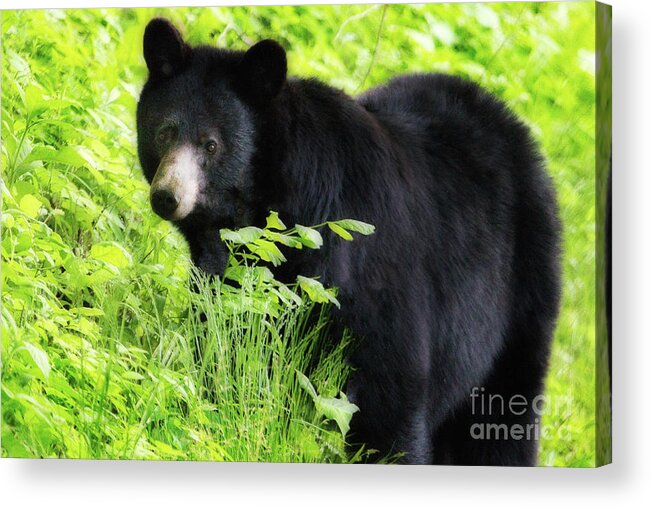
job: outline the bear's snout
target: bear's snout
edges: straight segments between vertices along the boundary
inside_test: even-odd
[[[164,219],[175,221],[182,220],[192,212],[197,204],[203,183],[203,177],[196,151],[191,145],[183,145],[167,153],[162,160],[151,183],[150,200],[154,212]]]
[[[160,189],[151,193],[150,200],[153,211],[162,218],[168,220],[172,218],[179,204],[179,200],[175,194],[169,189]]]

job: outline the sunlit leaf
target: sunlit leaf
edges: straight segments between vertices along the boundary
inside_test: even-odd
[[[101,243],[97,243],[92,246],[90,252],[90,257],[108,263],[121,269],[128,267],[132,261],[131,255],[129,253],[123,246],[116,242],[103,242]]]
[[[277,246],[272,242],[261,239],[257,239],[251,244],[247,244],[251,251],[261,256],[264,260],[271,261],[276,267],[286,260],[285,257]]]
[[[274,242],[282,244],[289,247],[298,249],[302,249],[303,244],[299,238],[293,237],[289,235],[267,230],[265,230],[265,237]]]
[[[319,303],[325,303],[330,302],[339,307],[339,303],[335,297],[317,280],[299,275],[297,277],[297,281],[299,285],[305,292],[312,301]]]
[[[348,241],[354,240],[351,234],[343,228],[336,223],[332,222],[328,222],[328,226],[331,230],[344,239]]]
[[[48,381],[51,369],[47,353],[40,348],[33,344],[29,342],[25,342],[24,345],[36,365],[43,374],[45,380]]]
[[[342,398],[325,398],[320,396],[316,398],[315,403],[317,411],[329,419],[335,420],[344,438],[350,429],[350,422],[354,414],[360,410],[356,405],[349,402],[343,393],[341,393]]]
[[[273,211],[266,218],[266,229],[286,230],[286,226],[280,219],[277,212]]]
[[[350,219],[342,219],[332,223],[348,231],[356,232],[365,235],[369,235],[375,233],[375,226],[358,220]]]
[[[251,243],[263,236],[263,229],[251,226],[242,228],[237,230],[223,229],[220,231],[221,239],[225,241],[229,241],[233,243],[242,244]]]
[[[297,378],[300,386],[307,392],[314,402],[317,413],[336,422],[344,438],[350,429],[350,422],[353,416],[360,409],[354,404],[349,402],[345,394],[342,391],[339,398],[331,397],[324,397],[317,394],[316,390],[307,376],[299,371],[296,371]]]
[[[35,218],[38,216],[39,209],[42,207],[42,202],[31,194],[25,194],[20,200],[19,204],[19,208],[30,217]]]
[[[300,225],[296,225],[295,227],[300,237],[301,242],[306,246],[313,249],[317,249],[321,247],[323,243],[323,240],[321,235],[317,230],[307,227]]]

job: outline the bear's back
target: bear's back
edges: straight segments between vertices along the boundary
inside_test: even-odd
[[[407,121],[433,123],[446,123],[448,128],[465,125],[465,130],[469,130],[479,122],[485,123],[489,122],[495,127],[511,128],[521,124],[502,102],[475,83],[456,76],[430,73],[408,74],[394,78],[385,84],[369,90],[358,97],[358,103],[371,113],[384,119],[393,116]]]
[[[398,144],[409,149],[449,160],[458,159],[467,168],[509,171],[505,166],[513,167],[512,162],[518,159],[531,160],[533,144],[527,128],[501,101],[473,82],[454,76],[439,74],[408,74],[393,79],[386,84],[369,90],[357,98],[358,103],[379,120],[382,125],[391,133]]]

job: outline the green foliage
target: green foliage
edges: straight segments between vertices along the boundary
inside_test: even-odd
[[[327,289],[317,280],[299,276],[295,283],[285,284],[275,280],[273,273],[260,261],[278,262],[279,244],[302,248],[298,229],[319,234],[316,228],[297,226],[288,230],[276,213],[271,212],[265,229],[248,227],[235,231],[224,229],[221,234],[231,253],[230,260],[222,279],[211,280],[197,270],[192,273],[194,289],[189,298],[192,309],[180,333],[197,343],[185,343],[181,357],[186,371],[190,372],[192,401],[184,397],[185,403],[194,403],[198,398],[208,409],[212,438],[218,441],[226,459],[240,461],[316,461],[347,462],[344,439],[352,416],[359,408],[347,401],[345,395],[335,396],[343,387],[347,373],[344,357],[349,338],[346,334],[339,343],[333,342],[328,329],[327,307],[317,303],[337,303],[334,289]],[[315,387],[303,372],[307,372],[323,394],[318,395]],[[339,431],[331,429],[327,420],[336,421]],[[284,231],[282,235],[272,229]]]
[[[543,417],[540,464],[582,466],[594,464],[594,227],[594,5],[587,3],[546,3],[374,5],[41,11],[2,11],[2,456],[124,457],[178,459],[341,460],[341,433],[323,421],[324,414],[346,429],[341,420],[315,408],[314,396],[299,386],[295,370],[307,374],[320,397],[337,400],[346,372],[337,347],[309,369],[289,343],[292,336],[310,336],[318,343],[322,322],[307,330],[298,325],[314,308],[310,299],[329,300],[335,293],[303,278],[294,288],[274,284],[264,267],[232,268],[229,275],[255,291],[265,286],[265,297],[248,299],[235,342],[226,333],[231,309],[226,299],[202,298],[188,288],[191,274],[186,247],[176,231],[149,211],[148,189],[137,165],[134,128],[136,99],[147,73],[140,51],[143,26],[155,15],[164,15],[184,27],[191,43],[212,43],[240,50],[267,36],[287,47],[291,74],[317,77],[354,94],[402,72],[427,71],[449,72],[474,79],[505,100],[529,124],[542,147],[557,188],[564,227],[564,299],[545,393],[551,401],[570,394],[570,412],[551,412]],[[264,230],[224,231],[236,250],[275,263],[283,262],[282,247],[307,248],[319,246],[321,235],[310,228],[288,231],[278,215],[271,215]],[[341,221],[323,226],[348,241],[358,226]],[[206,313],[210,326],[196,321],[191,305]],[[239,360],[229,353],[232,344],[247,343]],[[208,358],[221,354],[230,358],[220,370]],[[212,291],[223,289],[199,277],[197,283]],[[281,328],[263,330],[271,318]],[[195,350],[202,350],[203,363],[195,361]],[[246,292],[234,292],[231,297],[248,298]],[[263,376],[259,365],[272,365]]]
[[[319,396],[308,378],[299,372],[297,372],[299,383],[308,393],[314,402],[317,412],[336,421],[344,437],[350,429],[350,422],[354,413],[360,410],[358,407],[348,401],[344,393],[340,393],[340,397],[336,398],[332,397],[326,398]]]

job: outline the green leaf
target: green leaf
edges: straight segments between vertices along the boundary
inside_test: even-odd
[[[257,227],[249,226],[237,230],[223,229],[220,232],[221,239],[232,243],[241,244],[245,244],[254,242],[263,236],[263,230]]]
[[[129,253],[126,249],[116,242],[104,242],[95,244],[91,247],[90,254],[91,258],[105,262],[121,269],[128,267],[132,261],[131,255]]]
[[[17,53],[12,50],[7,50],[7,54],[10,64],[13,69],[19,76],[24,77],[31,76],[31,72],[30,67],[27,61]]]
[[[359,408],[354,404],[349,402],[346,396],[342,391],[339,398],[329,397],[325,397],[318,395],[311,381],[300,371],[296,370],[299,385],[307,392],[314,402],[317,413],[336,422],[343,436],[345,437],[350,428],[350,422],[354,413],[358,412]]]
[[[315,401],[315,406],[317,411],[329,419],[335,420],[343,436],[345,437],[350,428],[350,422],[354,413],[358,412],[359,408],[354,404],[348,401],[344,393],[340,393],[341,398],[326,398],[318,396]]]
[[[299,285],[305,292],[312,301],[319,303],[325,303],[330,302],[339,308],[340,306],[337,300],[319,281],[299,275],[297,277],[297,281]]]
[[[434,37],[440,41],[446,46],[450,46],[455,43],[457,38],[454,31],[449,24],[434,18],[434,16],[426,16],[428,20],[428,24],[431,32]]]
[[[263,239],[257,239],[251,244],[247,243],[246,245],[250,251],[266,261],[272,262],[274,266],[278,266],[287,259],[286,258],[274,243]]]
[[[297,238],[288,235],[266,230],[264,235],[270,240],[277,243],[280,243],[291,248],[302,249],[303,243]]]
[[[237,282],[242,283],[244,276],[247,271],[247,267],[238,265],[236,266],[229,266],[225,271],[223,275],[224,278],[232,280]]]
[[[73,166],[84,167],[82,166],[94,167],[97,165],[85,148],[78,146],[79,147],[71,146],[65,146],[58,151],[56,159],[61,163]]]
[[[365,235],[369,235],[375,233],[375,226],[358,220],[349,219],[337,220],[339,221],[331,222],[346,230],[356,232]]]
[[[276,290],[275,288],[275,292],[281,299],[285,304],[289,304],[291,302],[295,303],[297,306],[301,306],[303,304],[303,300],[291,289],[284,285],[280,285]]]
[[[328,222],[328,226],[331,230],[344,239],[348,241],[354,240],[351,234],[347,231],[335,223],[331,222]]]
[[[475,4],[475,13],[477,22],[481,25],[485,27],[493,30],[497,30],[500,25],[500,20],[498,15],[493,9],[486,5],[480,4]]]
[[[78,308],[73,308],[69,311],[74,315],[81,315],[89,317],[102,316],[105,314],[103,310],[96,308],[76,307]]]
[[[274,280],[274,276],[270,269],[265,266],[257,266],[252,268],[252,273],[256,278],[258,282],[268,283]]]
[[[321,247],[323,243],[323,240],[321,235],[317,230],[297,224],[295,227],[296,230],[299,235],[301,242],[306,246],[310,248],[317,249]]]
[[[48,357],[45,351],[33,344],[29,342],[25,342],[24,345],[26,349],[29,353],[34,362],[43,374],[45,380],[48,381],[51,368]]]
[[[229,229],[225,228],[220,230],[220,237],[222,241],[234,243],[243,243],[240,235],[236,231]]]
[[[104,284],[110,280],[117,277],[119,274],[119,270],[114,266],[110,264],[106,264],[103,268],[98,269],[88,276],[83,278],[85,280],[84,284],[86,283],[91,286]],[[78,281],[83,281],[80,278]]]
[[[431,33],[427,32],[424,33],[417,30],[411,29],[406,29],[405,34],[409,36],[414,42],[418,44],[427,52],[432,52],[435,48],[433,39]]]
[[[262,237],[263,233],[262,229],[250,226],[242,228],[237,231],[239,235],[244,243],[250,243],[255,241]]]
[[[272,210],[266,219],[266,229],[286,230],[287,227],[285,225],[280,219],[277,212],[273,211]]]
[[[310,396],[315,401],[318,395],[310,380],[300,371],[296,370],[296,372],[299,384]]]
[[[26,214],[32,218],[37,217],[39,211],[42,205],[41,201],[34,196],[30,194],[25,194],[20,200],[19,204],[19,208]]]
[[[15,223],[15,220],[13,216],[10,212],[5,211],[5,212],[0,215],[0,222],[2,225],[2,229],[7,230],[12,229]]]
[[[48,105],[44,98],[44,90],[38,85],[32,82],[29,83],[25,90],[25,100],[30,116],[34,117],[38,116],[48,109]]]

